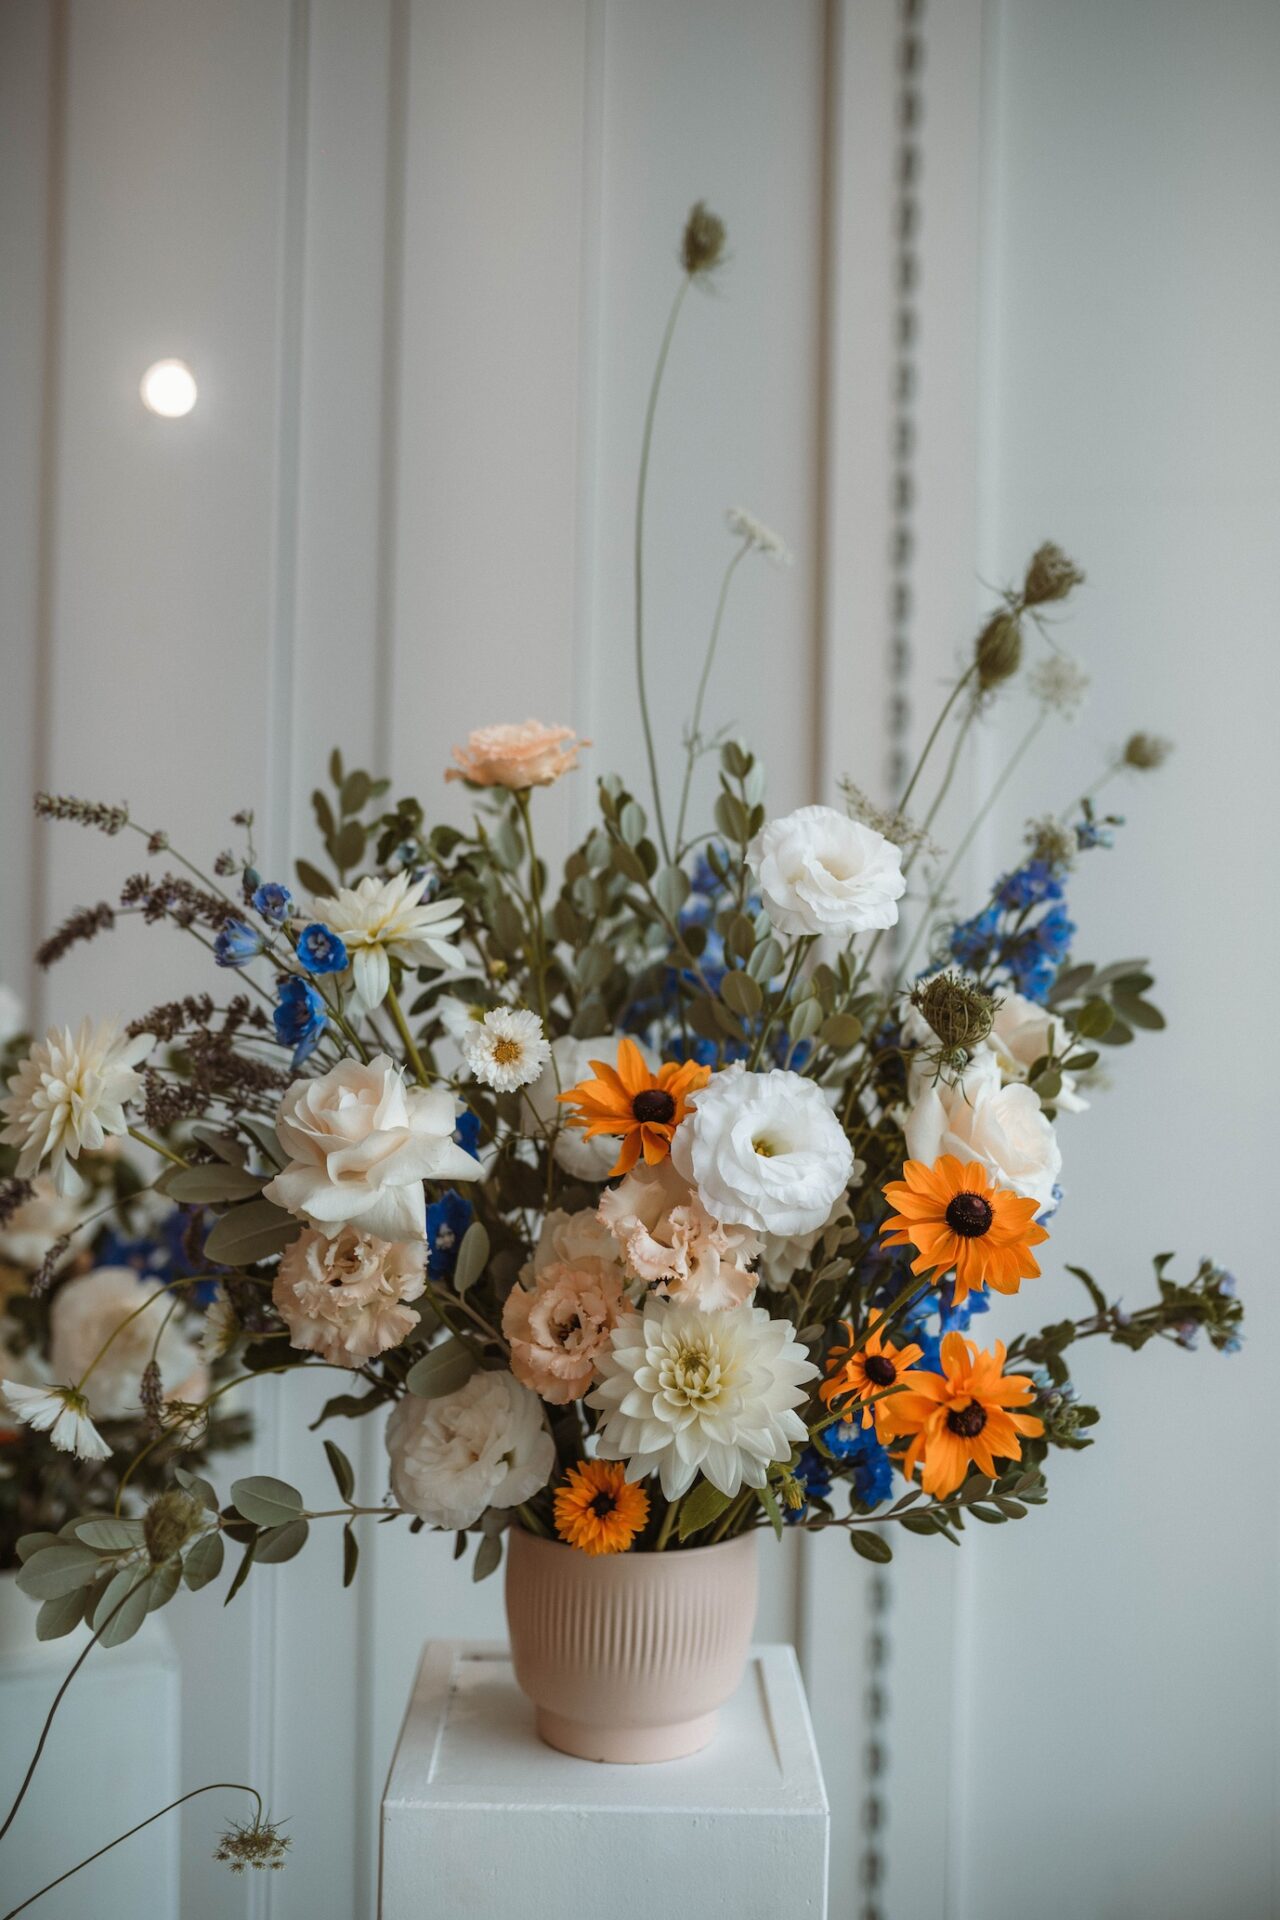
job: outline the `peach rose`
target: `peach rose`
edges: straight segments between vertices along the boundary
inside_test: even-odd
[[[502,1329],[511,1346],[511,1369],[517,1380],[552,1404],[564,1405],[586,1393],[593,1381],[597,1356],[608,1348],[610,1333],[627,1309],[615,1264],[594,1256],[581,1256],[571,1265],[557,1261],[542,1268],[531,1291],[516,1284],[504,1304]]]
[[[425,1242],[386,1242],[347,1225],[334,1238],[310,1228],[283,1252],[273,1287],[272,1301],[288,1328],[292,1347],[318,1353],[330,1364],[352,1368],[400,1344],[415,1328],[418,1317],[408,1304],[421,1296],[425,1286]]]
[[[572,729],[565,727],[548,727],[532,718],[521,724],[501,724],[473,730],[464,748],[455,746],[453,752],[458,765],[447,770],[445,779],[462,779],[479,786],[498,786],[515,790],[550,784],[575,766],[579,749],[592,743],[577,740]]]

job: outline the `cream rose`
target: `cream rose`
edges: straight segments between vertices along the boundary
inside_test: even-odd
[[[611,1331],[628,1308],[615,1262],[587,1255],[570,1264],[552,1261],[537,1272],[533,1288],[515,1285],[504,1303],[501,1328],[511,1347],[511,1366],[515,1379],[547,1401],[561,1406],[581,1397],[592,1384],[598,1356],[607,1347]]]
[[[289,1330],[292,1347],[318,1353],[331,1364],[351,1368],[398,1345],[416,1328],[418,1317],[409,1304],[421,1296],[425,1287],[425,1242],[385,1242],[348,1226],[332,1237],[310,1228],[283,1252],[273,1287],[273,1302]]]
[[[747,861],[758,883],[763,903],[773,925],[783,934],[829,934],[844,937],[867,930],[890,928],[898,919],[897,902],[905,890],[900,849],[875,830],[831,808],[811,804],[765,824],[747,849]]]
[[[678,1172],[695,1187],[706,1211],[720,1221],[778,1235],[804,1234],[825,1225],[853,1175],[853,1157],[849,1142],[820,1089],[809,1079],[782,1069],[757,1074],[737,1065],[713,1075],[706,1087],[690,1097],[692,1110],[672,1137],[671,1158]]]
[[[578,742],[572,729],[562,726],[548,727],[533,719],[519,724],[500,724],[473,730],[464,747],[454,747],[453,752],[457,766],[446,770],[446,780],[462,779],[479,786],[499,786],[517,791],[551,783],[576,766],[578,751],[591,742]]]
[[[995,1012],[989,1043],[998,1061],[1003,1079],[1009,1083],[1024,1083],[1032,1066],[1054,1048],[1065,1052],[1068,1036],[1063,1021],[1045,1008],[1015,992],[1007,992]],[[1089,1104],[1076,1090],[1076,1081],[1072,1074],[1063,1072],[1061,1089],[1052,1103],[1058,1111],[1078,1112],[1087,1110]]]
[[[166,1400],[198,1401],[204,1397],[208,1381],[195,1343],[186,1333],[178,1311],[165,1319],[174,1295],[129,1267],[103,1267],[69,1281],[55,1295],[50,1313],[49,1372],[54,1379],[75,1384],[93,1365],[84,1389],[95,1417],[103,1420],[134,1416],[141,1410],[141,1377],[155,1350]],[[153,1302],[145,1313],[136,1310]]]
[[[537,1396],[506,1372],[477,1372],[455,1393],[426,1400],[408,1394],[394,1408],[386,1427],[392,1489],[399,1503],[437,1528],[456,1530],[471,1526],[490,1507],[504,1509],[521,1504],[546,1484],[555,1466],[555,1450]]]
[[[666,1159],[652,1167],[639,1167],[602,1196],[598,1216],[609,1228],[629,1275],[675,1299],[710,1310],[743,1305],[754,1291],[756,1277],[749,1267],[761,1249],[761,1237],[747,1226],[725,1224],[709,1214],[693,1188]]]
[[[424,1179],[466,1181],[482,1177],[481,1165],[452,1139],[461,1104],[444,1089],[422,1090],[408,1086],[398,1065],[381,1054],[367,1065],[346,1059],[323,1076],[296,1081],[281,1102],[276,1128],[290,1164],[263,1188],[265,1196],[331,1236],[350,1222],[386,1241],[425,1240]]]
[[[910,1088],[912,1100],[904,1128],[909,1157],[930,1164],[943,1154],[951,1154],[962,1162],[981,1161],[999,1185],[1037,1202],[1040,1210],[1050,1208],[1063,1161],[1054,1129],[1042,1110],[1037,1096],[1026,1085],[1003,1085],[998,1057],[986,1046],[975,1053],[962,1076],[953,1083],[932,1079],[929,1069],[913,1068]]]

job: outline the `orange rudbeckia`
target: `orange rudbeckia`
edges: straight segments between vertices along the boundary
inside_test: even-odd
[[[627,1550],[649,1519],[649,1497],[640,1486],[626,1483],[624,1463],[592,1459],[569,1468],[564,1485],[556,1491],[554,1503],[555,1527],[562,1540],[592,1556]]]
[[[923,1460],[922,1485],[925,1492],[943,1499],[963,1484],[971,1463],[986,1475],[996,1478],[999,1460],[1018,1461],[1021,1457],[1020,1435],[1035,1437],[1044,1433],[1040,1418],[1013,1410],[1031,1401],[1035,1387],[1027,1375],[1004,1375],[1005,1346],[998,1341],[992,1351],[983,1351],[954,1331],[944,1336],[941,1345],[942,1374],[914,1371],[905,1391],[884,1401],[886,1431],[893,1437],[912,1436],[900,1465],[908,1477]]]
[[[851,1323],[843,1320],[847,1344],[833,1346],[827,1358],[828,1376],[819,1389],[820,1398],[829,1408],[851,1393],[864,1403],[899,1383],[922,1357],[922,1348],[914,1343],[897,1347],[886,1339],[878,1329],[860,1343],[856,1343]],[[880,1430],[887,1401],[879,1401],[873,1406],[864,1406],[861,1423],[864,1429],[874,1425]]]
[[[931,1167],[910,1159],[903,1165],[904,1180],[886,1183],[882,1192],[897,1211],[880,1227],[887,1246],[913,1245],[919,1250],[910,1271],[940,1277],[954,1269],[956,1305],[964,1301],[970,1290],[987,1284],[1003,1294],[1017,1294],[1022,1278],[1039,1276],[1041,1270],[1029,1249],[1049,1238],[1046,1230],[1034,1222],[1038,1202],[995,1187],[981,1162],[962,1163],[952,1155],[942,1155]]]
[[[655,1165],[668,1155],[673,1133],[686,1115],[689,1096],[708,1084],[710,1068],[693,1063],[665,1063],[653,1074],[633,1041],[625,1037],[619,1042],[616,1068],[596,1059],[590,1063],[598,1078],[583,1081],[557,1097],[578,1109],[569,1118],[570,1125],[584,1129],[587,1140],[599,1135],[620,1136],[622,1145],[609,1177],[628,1173],[642,1154],[646,1165]]]

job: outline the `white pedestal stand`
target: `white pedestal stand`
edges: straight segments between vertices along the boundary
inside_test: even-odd
[[[680,1761],[636,1766],[594,1764],[550,1750],[535,1737],[532,1707],[515,1686],[506,1649],[483,1642],[428,1641],[392,1765],[382,1807],[380,1920],[511,1920],[562,1920],[592,1913],[618,1920],[825,1920],[829,1813],[808,1711],[793,1651],[782,1645],[753,1649],[740,1690],[722,1711],[717,1739],[705,1751]]]

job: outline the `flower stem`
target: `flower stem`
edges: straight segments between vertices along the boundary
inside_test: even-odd
[[[731,558],[724,573],[694,706],[687,749],[686,763],[675,833],[676,858],[680,858],[683,848],[683,829],[700,735],[701,718],[705,696],[717,647],[730,587],[735,571],[750,549],[751,541],[744,541]]]
[[[529,793],[527,789],[519,789],[515,794],[529,856],[529,896],[535,947],[535,977],[537,996],[544,1032],[549,1040],[549,1007],[546,978],[548,957],[545,923],[543,917],[541,880],[533,833]]]
[[[679,1506],[679,1501],[670,1501],[668,1505],[654,1548],[657,1553],[665,1550],[676,1523]]]
[[[173,1165],[185,1169],[189,1168],[190,1164],[183,1156],[132,1125],[128,1129],[129,1135],[137,1141]]]
[[[395,1025],[419,1084],[424,1087],[429,1085],[431,1078],[411,1033],[394,986],[388,985],[386,999]]]

